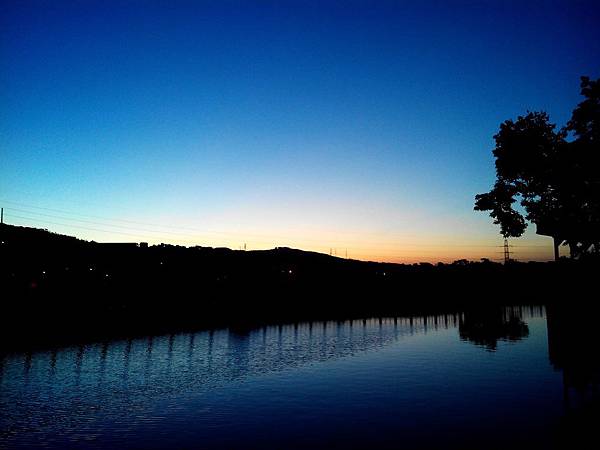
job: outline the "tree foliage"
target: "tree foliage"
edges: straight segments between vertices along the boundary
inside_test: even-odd
[[[505,238],[522,236],[527,226],[527,221],[535,223],[538,233],[551,236],[570,245],[572,257],[587,249],[593,244],[598,251],[600,240],[600,169],[599,163],[600,149],[600,80],[593,81],[586,77],[581,77],[581,94],[586,98],[575,109],[567,126],[557,131],[546,112],[530,112],[514,121],[508,119],[500,125],[500,130],[494,137],[496,144],[494,152],[497,179],[491,191],[475,196],[475,210],[488,211],[496,224],[500,225],[500,232]]]

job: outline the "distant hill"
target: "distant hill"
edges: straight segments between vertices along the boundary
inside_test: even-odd
[[[5,333],[27,333],[45,337],[134,333],[150,329],[251,324],[263,322],[391,315],[403,312],[462,308],[480,304],[521,302],[524,298],[541,304],[564,293],[573,294],[573,287],[582,286],[595,275],[596,262],[530,263],[497,264],[488,261],[475,263],[462,260],[452,264],[396,264],[357,261],[283,247],[267,250],[243,251],[221,248],[91,242],[39,229],[2,224],[0,228],[0,281],[2,285],[2,325]]]

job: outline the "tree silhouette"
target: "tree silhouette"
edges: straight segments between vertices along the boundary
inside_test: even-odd
[[[505,238],[522,236],[527,226],[526,220],[535,224],[537,233],[553,237],[555,259],[558,259],[558,247],[561,242],[568,243],[573,257],[581,254],[592,246],[598,251],[600,239],[600,184],[599,171],[600,83],[583,76],[581,80],[582,94],[587,99],[577,106],[567,126],[558,131],[545,112],[529,112],[515,121],[507,120],[500,125],[500,130],[494,137],[496,144],[493,154],[496,159],[495,163],[497,179],[491,192],[475,195],[475,210],[490,211],[490,215],[501,228],[500,232]],[[575,140],[568,142],[569,133],[573,133]],[[521,206],[517,211],[515,204]]]
[[[570,165],[572,176],[572,196],[578,199],[577,224],[569,241],[572,253],[580,254],[592,245],[596,252],[600,252],[600,91],[600,80],[593,81],[586,77],[581,77],[581,94],[586,98],[573,111],[571,120],[567,124],[566,130],[573,133],[576,138],[570,145],[569,159],[563,163]]]

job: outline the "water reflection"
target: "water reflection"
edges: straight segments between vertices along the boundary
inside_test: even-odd
[[[51,350],[46,352],[3,355],[0,366],[0,409],[9,414],[2,414],[0,442],[17,444],[28,433],[41,434],[43,423],[50,426],[46,444],[53,445],[53,435],[89,432],[95,421],[108,416],[114,421],[131,420],[127,416],[166,396],[205,392],[227,383],[264,374],[351,356],[386,346],[402,338],[427,333],[429,323],[443,323],[446,328],[456,326],[459,314],[440,316],[400,318],[384,318],[271,326],[252,330],[215,330],[102,343]]]
[[[339,394],[356,398],[355,404],[360,405],[364,388],[380,400],[364,417],[365,423],[387,422],[391,408],[400,398],[400,391],[391,390],[386,380],[402,380],[406,389],[403,409],[423,401],[417,387],[428,382],[437,390],[439,374],[457,373],[457,367],[468,366],[476,378],[471,386],[458,385],[453,398],[448,390],[426,401],[447,401],[460,406],[465,400],[465,389],[479,389],[477,383],[510,369],[511,360],[498,359],[490,372],[476,366],[488,352],[480,351],[473,344],[500,355],[536,333],[546,333],[546,308],[536,306],[501,308],[495,310],[415,317],[399,317],[277,325],[254,329],[215,330],[100,343],[33,353],[3,355],[0,359],[0,447],[43,445],[51,447],[87,447],[102,435],[110,435],[110,445],[114,447],[129,446],[117,436],[141,437],[137,429],[143,428],[145,434],[168,432],[171,427],[189,432],[181,423],[204,420],[205,409],[197,408],[180,415],[161,406],[166,402],[178,403],[191,396],[200,398],[243,381],[250,391],[270,375],[313,366],[322,370],[321,381],[346,375],[334,362],[377,353],[381,350],[397,347],[397,352],[385,353],[386,370],[372,371],[373,363],[347,370],[358,370],[351,375],[369,382],[362,387]],[[551,309],[547,311],[547,335],[550,364],[563,373],[565,405],[571,408],[596,397],[600,371],[596,355],[598,336],[589,328],[576,326],[578,316]],[[515,392],[515,386],[497,385],[493,392],[483,383],[487,396],[498,395],[499,400]],[[532,382],[541,374],[547,377],[551,392],[552,371],[538,366],[532,368]],[[339,406],[327,402],[322,410],[314,409],[313,414],[329,414]],[[288,398],[283,398],[278,410],[269,414],[285,414]],[[405,352],[409,350],[414,363],[412,371],[403,372],[409,361]],[[213,410],[209,416],[215,421],[222,420],[223,414]],[[307,400],[315,387],[305,385]],[[530,354],[522,354],[523,361],[533,360]],[[448,358],[447,345],[452,345],[452,358]],[[529,352],[546,350],[533,346]],[[247,417],[235,416],[236,420],[247,421]],[[239,403],[238,407],[247,407],[247,401]],[[341,406],[343,396],[335,399]],[[320,396],[308,402],[319,402]]]
[[[116,341],[50,350],[46,352],[2,355],[0,366],[0,382],[5,388],[16,387],[27,376],[34,385],[41,387],[54,376],[62,380],[72,379],[85,384],[113,383],[117,380],[125,383],[132,377],[135,383],[140,379],[139,375],[155,380],[168,374],[168,379],[159,385],[187,385],[192,371],[195,381],[199,377],[208,381],[215,379],[211,371],[218,371],[220,380],[228,380],[347,356],[390,344],[403,336],[428,332],[428,322],[440,321],[448,326],[456,326],[459,315],[441,316],[398,318],[381,318],[345,321],[317,322],[271,326],[251,330],[227,329]],[[185,371],[171,371],[182,366],[186,367]],[[353,332],[357,328],[361,329],[359,333]]]
[[[459,331],[461,339],[472,342],[477,345],[485,347],[488,351],[494,351],[497,349],[498,341],[509,341],[513,342],[518,341],[529,336],[529,329],[527,325],[523,320],[524,314],[523,307],[517,307],[503,308],[497,307],[468,312],[462,315],[459,325]],[[531,308],[528,315],[531,317]]]
[[[571,308],[553,306],[548,308],[547,318],[549,359],[554,368],[562,372],[564,387],[564,398],[566,408],[581,407],[588,403],[598,399],[600,379],[600,359],[598,355],[600,340],[598,330],[596,326],[598,315],[575,313]]]

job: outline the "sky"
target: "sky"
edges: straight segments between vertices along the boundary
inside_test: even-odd
[[[287,246],[365,260],[405,262],[501,259],[503,240],[487,214],[473,211],[474,195],[490,189],[494,182],[493,137],[501,122],[533,110],[546,110],[555,124],[564,125],[580,98],[579,76],[600,77],[600,3],[591,1],[534,2],[488,1],[387,2],[383,1],[256,1],[9,1],[0,3],[0,200],[6,223],[39,227],[100,242],[149,242],[259,249]],[[518,260],[552,260],[552,239],[536,235],[533,224],[522,238],[511,240],[513,255]]]

